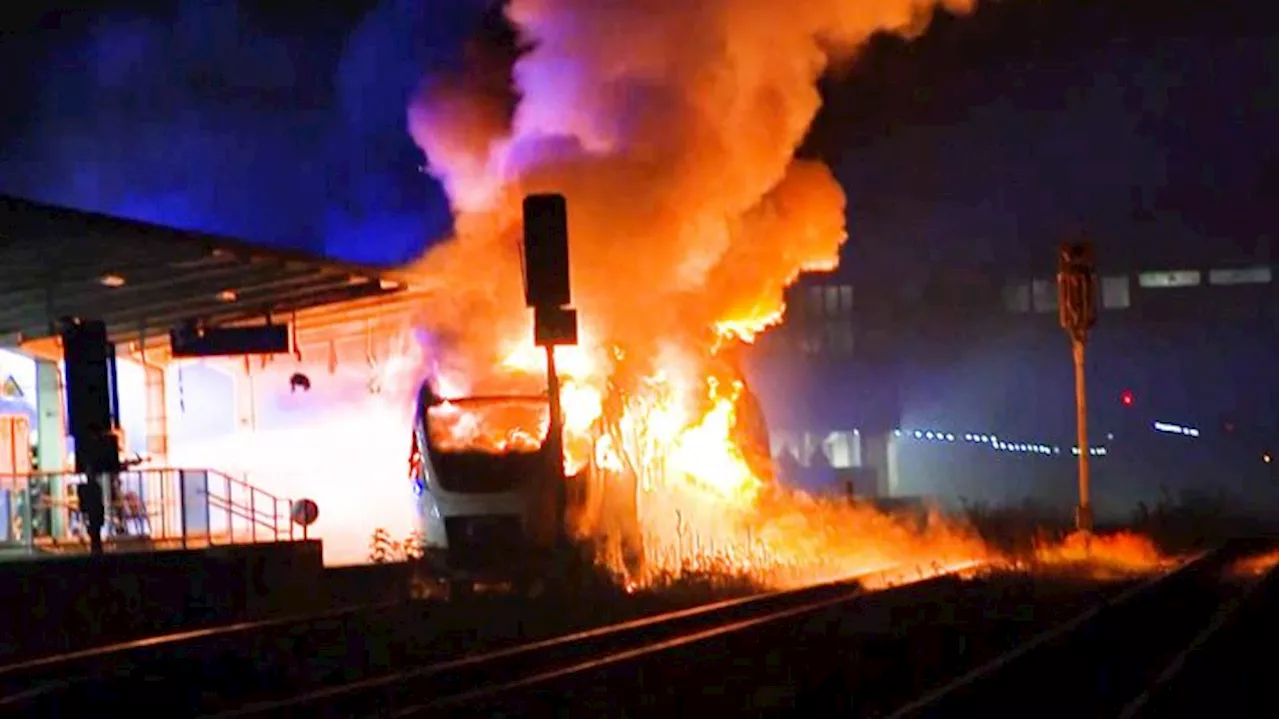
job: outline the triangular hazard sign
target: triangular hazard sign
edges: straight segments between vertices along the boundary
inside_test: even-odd
[[[13,376],[8,376],[4,381],[2,390],[0,390],[0,395],[7,399],[22,399],[24,395],[20,387]]]

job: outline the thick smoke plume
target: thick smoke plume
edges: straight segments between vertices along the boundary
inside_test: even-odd
[[[471,75],[426,86],[409,109],[410,130],[428,158],[428,170],[446,186],[455,214],[456,238],[430,251],[422,265],[428,289],[438,289],[422,321],[447,339],[469,369],[496,366],[514,337],[527,342],[528,320],[520,298],[519,197],[531,192],[563,192],[569,201],[572,279],[585,335],[597,341],[643,348],[655,338],[704,340],[716,331],[750,335],[780,316],[784,289],[802,271],[833,267],[845,235],[844,192],[823,164],[794,157],[821,103],[816,81],[831,64],[851,57],[874,32],[919,33],[938,4],[932,0],[783,2],[778,0],[691,2],[601,2],[597,0],[514,0],[506,12],[529,48],[510,69],[479,66]],[[943,2],[952,11],[967,10],[970,0]],[[513,113],[508,102],[512,89],[518,97]]]

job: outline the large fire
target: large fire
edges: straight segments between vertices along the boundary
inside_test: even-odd
[[[937,514],[909,520],[780,489],[752,448],[743,408],[749,389],[728,356],[783,318],[785,290],[802,272],[833,269],[846,238],[844,193],[825,165],[795,155],[821,103],[816,82],[831,64],[850,58],[874,32],[908,35],[922,31],[936,5],[966,12],[973,0],[724,0],[649,2],[582,0],[511,0],[506,11],[526,48],[513,60],[479,49],[466,72],[428,81],[409,107],[409,130],[452,201],[455,236],[429,250],[411,274],[424,302],[401,337],[428,336],[428,342],[399,342],[374,369],[380,392],[354,391],[350,402],[311,415],[306,427],[265,438],[260,451],[220,452],[249,462],[285,445],[293,460],[314,459],[317,472],[295,491],[321,500],[320,535],[342,542],[325,550],[339,562],[358,561],[372,528],[406,529],[413,514],[403,488],[405,445],[416,383],[429,376],[446,402],[432,410],[435,442],[496,452],[535,447],[546,439],[546,417],[525,405],[473,407],[460,399],[477,395],[535,395],[546,390],[545,357],[532,343],[532,318],[523,305],[519,202],[529,192],[559,192],[568,199],[572,284],[581,323],[579,346],[557,349],[565,424],[566,473],[635,476],[637,510],[649,569],[744,571],[780,586],[909,565],[922,572],[987,556],[975,533]],[[362,444],[356,480],[370,495],[325,503],[325,477],[339,472],[334,449]],[[576,532],[590,533],[592,517],[579,517]],[[614,546],[599,558],[615,565]]]
[[[443,396],[534,394],[546,387],[543,353],[532,345],[532,323],[521,296],[520,199],[531,192],[560,192],[568,198],[573,292],[581,321],[580,346],[557,350],[565,420],[566,472],[632,478],[650,566],[705,562],[770,568],[790,575],[845,574],[886,562],[969,559],[983,552],[973,537],[934,518],[920,531],[895,520],[780,491],[745,437],[744,378],[724,356],[782,319],[784,290],[801,272],[833,269],[846,236],[844,194],[824,164],[795,156],[821,101],[815,83],[830,64],[848,57],[876,31],[910,34],[922,30],[937,1],[813,2],[603,3],[569,0],[514,0],[506,11],[527,49],[508,65],[479,49],[468,72],[426,83],[408,111],[411,132],[452,201],[456,236],[429,251],[415,270],[427,298],[416,321],[434,337],[429,360]],[[446,404],[438,409],[439,443],[497,450],[534,446],[546,436],[544,417]],[[969,1],[943,3],[964,11]]]

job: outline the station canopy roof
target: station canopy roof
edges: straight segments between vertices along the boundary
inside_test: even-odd
[[[114,342],[134,349],[167,344],[169,329],[187,321],[199,321],[210,327],[262,323],[269,316],[279,323],[296,319],[295,334],[309,333],[315,341],[338,326],[367,325],[395,313],[403,314],[412,303],[406,276],[393,270],[364,267],[300,253],[263,248],[230,239],[0,196],[0,346],[21,347],[37,354],[56,354],[56,338],[62,317],[104,320]]]

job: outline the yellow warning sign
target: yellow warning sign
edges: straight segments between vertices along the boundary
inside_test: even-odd
[[[20,387],[13,376],[8,376],[4,381],[2,389],[0,389],[0,396],[7,399],[22,399],[24,395]]]

